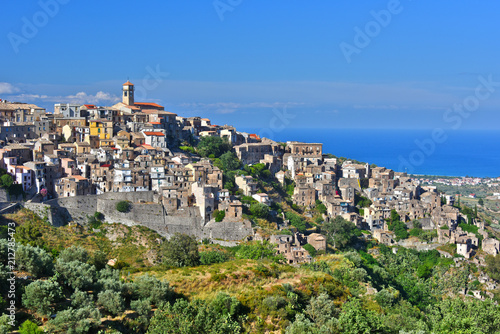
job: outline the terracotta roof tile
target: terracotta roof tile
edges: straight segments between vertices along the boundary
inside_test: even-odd
[[[166,136],[161,132],[151,132],[147,131],[149,132],[144,132],[145,135],[150,136]]]
[[[141,102],[135,102],[134,105],[145,107],[153,107],[158,108],[162,108],[164,107],[155,103]]]

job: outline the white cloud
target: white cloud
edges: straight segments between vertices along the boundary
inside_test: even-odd
[[[0,94],[11,94],[19,92],[19,89],[13,86],[12,84],[4,82],[0,82]]]
[[[100,91],[94,95],[88,94],[84,92],[78,92],[77,94],[64,97],[61,102],[67,101],[71,103],[84,104],[98,104],[115,103],[121,100],[116,96],[109,93],[104,92]]]
[[[287,102],[289,103],[277,102],[256,102],[248,103],[226,102],[204,103],[194,102],[196,103],[181,103],[177,105],[180,107],[190,109],[205,111],[209,110],[221,114],[226,114],[233,113],[239,109],[258,108],[277,108],[290,107],[299,105],[303,105],[303,103]]]
[[[10,99],[14,99],[21,102],[44,102],[63,103],[86,104],[106,105],[111,104],[118,102],[121,99],[115,95],[100,91],[94,95],[83,92],[79,92],[73,95],[61,96],[42,95],[36,94],[19,94],[11,96]]]
[[[389,110],[393,110],[408,109],[408,107],[407,106],[393,105],[386,105],[380,104],[382,105],[354,105],[353,108],[356,109],[372,109]]]

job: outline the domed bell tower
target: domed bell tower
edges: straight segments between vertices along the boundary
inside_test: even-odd
[[[133,106],[134,104],[134,85],[129,81],[127,81],[127,82],[123,84],[123,89],[122,102],[127,105]]]

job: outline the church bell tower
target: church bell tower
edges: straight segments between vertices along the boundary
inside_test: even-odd
[[[122,102],[127,105],[133,106],[134,104],[134,85],[129,81],[127,81],[127,82],[123,84],[123,89]]]

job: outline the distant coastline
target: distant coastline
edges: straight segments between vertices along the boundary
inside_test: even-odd
[[[323,152],[389,168],[399,172],[406,172],[413,174],[452,177],[500,177],[500,132],[492,130],[465,130],[447,131],[446,140],[440,144],[436,144],[432,151],[428,151],[424,154],[415,141],[422,143],[431,136],[432,130],[404,130],[396,129],[392,130],[382,129],[310,129],[285,128],[267,132],[263,135],[272,134],[272,139],[278,141],[287,141],[291,140],[307,142],[316,142],[323,143]],[[413,165],[407,166],[413,151],[418,151],[423,160]],[[259,134],[262,129],[237,127],[241,131]]]

